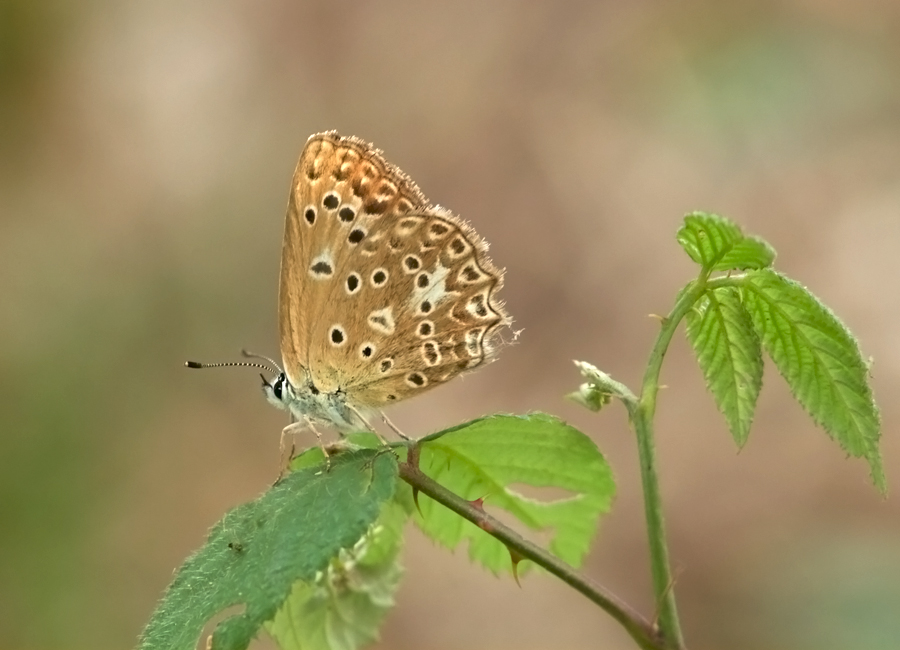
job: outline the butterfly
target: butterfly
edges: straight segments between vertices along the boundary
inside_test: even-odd
[[[370,428],[367,418],[388,405],[413,397],[493,360],[500,345],[500,331],[512,321],[496,296],[503,283],[503,273],[486,257],[487,245],[468,224],[450,211],[431,204],[407,175],[384,159],[381,152],[363,140],[329,131],[311,136],[302,151],[293,177],[285,222],[281,261],[278,317],[283,368],[271,382],[263,378],[263,390],[270,403],[289,412],[297,424],[332,426],[342,433]]]

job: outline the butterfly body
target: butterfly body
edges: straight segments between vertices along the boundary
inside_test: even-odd
[[[487,245],[466,223],[445,209],[431,205],[409,177],[383,159],[379,151],[359,139],[328,132],[310,137],[295,170],[285,223],[279,294],[279,323],[284,375],[263,387],[270,402],[291,412],[295,420],[327,423],[344,432],[365,427],[362,416],[435,387],[494,358],[498,344],[497,331],[511,321],[494,295],[502,284],[502,273],[486,256]]]
[[[309,422],[334,426],[340,431],[346,432],[365,429],[367,425],[362,416],[368,415],[368,409],[361,410],[348,406],[346,393],[340,390],[324,393],[309,384],[294,386],[282,372],[271,384],[264,381],[263,388],[269,402],[278,408],[288,411],[296,422]]]

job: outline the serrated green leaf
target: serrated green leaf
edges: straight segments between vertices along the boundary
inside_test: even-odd
[[[381,514],[369,531],[352,549],[342,552],[312,581],[301,581],[295,584],[289,598],[266,628],[281,650],[354,650],[377,640],[379,629],[387,613],[394,606],[394,596],[402,574],[399,558],[403,540],[402,533],[408,514],[400,503],[392,499],[383,505]]]
[[[728,219],[715,214],[695,212],[685,216],[683,225],[677,233],[677,240],[692,259],[708,271],[725,271],[737,269],[755,269],[769,267],[774,260],[775,252],[769,244],[757,237],[745,237],[739,227]]]
[[[765,270],[747,275],[743,285],[744,301],[765,348],[788,383],[793,394],[817,423],[851,455],[866,458],[870,466],[873,483],[883,492],[887,491],[879,447],[880,417],[867,380],[868,370],[855,339],[843,323],[803,286],[772,271]]]
[[[382,505],[393,495],[397,479],[396,459],[392,454],[369,450],[348,452],[333,459],[330,471],[323,473],[321,465],[292,472],[258,499],[233,509],[211,530],[206,544],[182,565],[142,635],[139,646],[143,650],[194,650],[206,621],[228,607],[244,605],[243,613],[226,618],[214,629],[213,650],[238,650],[246,648],[264,622],[271,620],[298,580],[311,580],[343,549],[352,547],[366,532],[379,515]]]
[[[461,497],[471,500],[484,498],[485,507],[503,508],[531,529],[551,531],[550,550],[563,560],[576,566],[582,562],[596,529],[600,514],[608,511],[615,489],[610,468],[596,446],[588,437],[558,419],[540,413],[526,416],[494,416],[477,420],[423,439],[421,444],[420,467],[426,474]],[[495,573],[510,568],[510,556],[505,546],[471,523],[424,496],[420,496],[422,515],[414,520],[428,536],[451,549],[464,539],[469,539],[469,556]],[[565,497],[543,501],[523,496],[512,489],[515,484],[560,488],[567,491]]]
[[[732,222],[718,215],[699,212],[694,212],[684,216],[684,223],[677,233],[677,240],[693,261],[710,270],[719,261],[733,248],[735,244],[743,239],[743,235],[739,227]]]
[[[730,287],[723,287],[706,293],[701,300],[687,316],[687,334],[705,378],[707,386],[724,416],[738,446],[743,446],[748,436],[762,382],[763,364],[760,342],[748,313],[741,303],[738,291]]]
[[[774,249],[768,242],[758,237],[746,236],[739,241],[712,267],[712,271],[748,270],[768,268],[773,264],[776,254]]]

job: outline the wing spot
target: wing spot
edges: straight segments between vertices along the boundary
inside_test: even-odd
[[[357,244],[365,238],[366,233],[362,228],[357,228],[352,230],[348,236],[348,242],[351,244]]]
[[[393,358],[388,357],[381,360],[379,368],[382,374],[389,372],[393,368],[394,362]]]
[[[383,334],[390,335],[394,333],[395,327],[395,323],[392,314],[392,310],[389,306],[382,309],[371,312],[368,317],[368,323],[371,328]]]
[[[427,380],[423,374],[416,372],[412,372],[406,375],[406,381],[408,385],[415,387],[422,387],[427,384]]]
[[[377,268],[372,274],[370,280],[374,287],[380,287],[384,285],[387,281],[389,276],[386,270],[382,268]]]
[[[304,212],[304,217],[306,221],[309,225],[314,225],[316,218],[316,209],[312,206],[308,206]]]
[[[441,355],[437,344],[433,341],[426,341],[422,346],[421,351],[426,364],[429,366],[434,366],[440,363],[441,359]]]
[[[470,246],[465,242],[461,236],[457,236],[449,244],[450,253],[451,257],[456,258],[463,256],[470,251]]]
[[[461,282],[470,283],[474,283],[482,279],[483,275],[476,269],[474,265],[470,264],[462,269],[459,273],[458,278]]]
[[[427,338],[433,335],[435,330],[434,323],[429,320],[424,320],[420,322],[417,328],[417,334],[422,338]]]
[[[471,298],[466,308],[469,312],[480,318],[484,318],[488,316],[489,312],[485,304],[485,296],[482,294],[477,294]]]
[[[339,210],[338,215],[341,221],[347,223],[352,222],[356,215],[354,208],[346,205]]]
[[[323,198],[323,206],[329,210],[333,210],[337,208],[340,202],[339,196],[334,192],[328,192]]]
[[[344,329],[339,325],[334,325],[331,330],[330,334],[330,338],[331,342],[334,347],[340,347],[345,343],[346,339],[346,335]]]
[[[320,255],[312,261],[309,270],[310,275],[316,279],[326,279],[332,277],[334,270],[332,265],[330,253],[327,252]]]
[[[413,273],[421,267],[421,260],[418,256],[414,255],[408,255],[404,260],[403,264],[405,269],[407,273]]]
[[[358,291],[360,287],[360,276],[354,272],[349,274],[346,280],[346,289],[348,294],[352,295]]]
[[[371,358],[374,354],[377,348],[373,343],[369,342],[364,342],[360,347],[359,351],[361,359],[367,359]]]
[[[429,228],[429,237],[439,239],[446,235],[450,230],[448,226],[443,223],[439,222],[433,222]]]

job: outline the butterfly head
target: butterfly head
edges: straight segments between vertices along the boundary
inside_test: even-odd
[[[261,373],[263,391],[269,403],[280,409],[289,410],[289,404],[292,400],[294,390],[283,371],[270,383]]]

